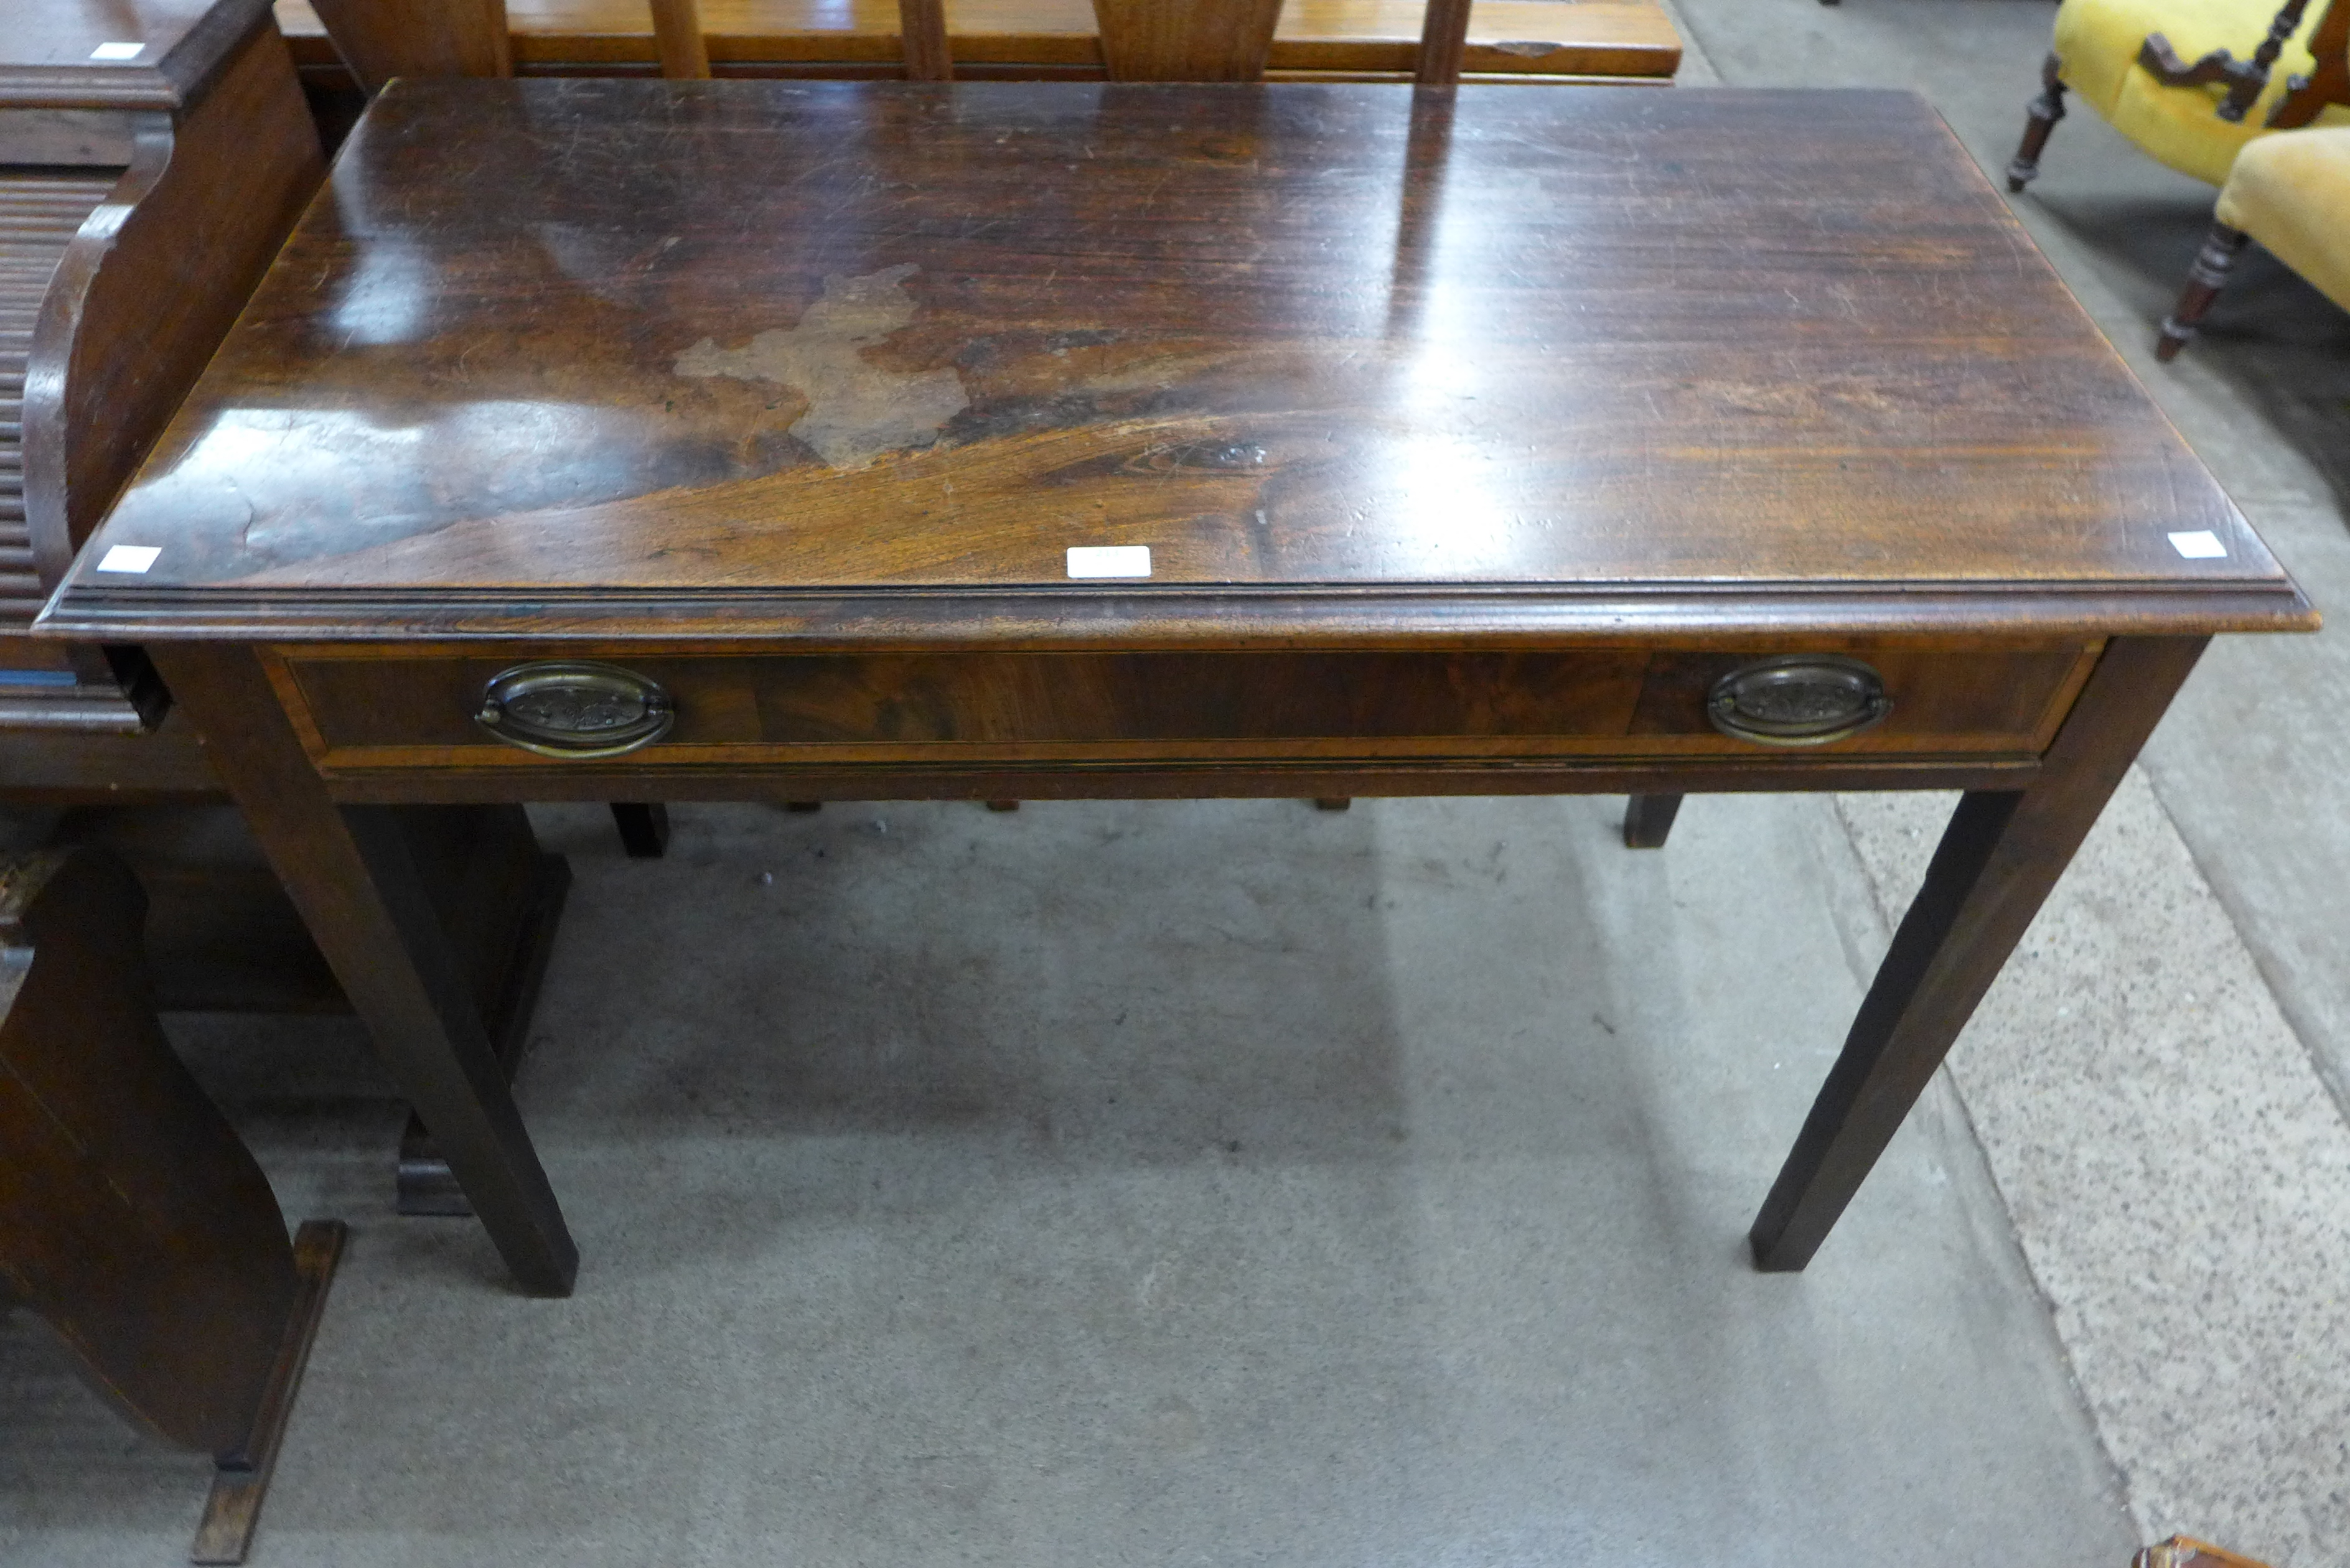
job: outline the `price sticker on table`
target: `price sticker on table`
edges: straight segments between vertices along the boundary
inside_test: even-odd
[[[1150,547],[1142,545],[1116,546],[1072,546],[1066,550],[1066,576],[1072,579],[1122,578],[1149,578],[1152,574]]]

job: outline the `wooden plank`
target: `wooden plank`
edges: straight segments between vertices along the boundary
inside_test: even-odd
[[[1462,69],[1469,74],[1514,78],[1582,76],[1669,78],[1678,68],[1681,43],[1668,16],[1652,0],[1482,0],[1471,8]],[[702,19],[710,58],[718,67],[825,64],[894,67],[901,64],[897,0],[702,0]],[[1417,0],[1288,0],[1267,59],[1267,70],[1410,74],[1415,68],[1425,8]],[[1100,72],[1104,67],[1090,0],[950,0],[946,12],[954,62],[959,66],[1025,65]],[[660,58],[645,0],[509,0],[515,66],[525,72],[573,66],[655,67]],[[307,0],[278,0],[276,14],[301,65],[314,70],[340,64]]]

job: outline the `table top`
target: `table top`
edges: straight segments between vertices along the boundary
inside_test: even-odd
[[[244,316],[47,613],[50,630],[104,638],[763,637],[1043,643],[1829,631],[2182,633],[2312,625],[2306,602],[2093,326],[1941,121],[1911,94],[1471,88],[1419,98],[1400,88],[531,80],[400,82],[377,101]],[[1070,548],[1147,546],[1148,579],[1071,580]]]

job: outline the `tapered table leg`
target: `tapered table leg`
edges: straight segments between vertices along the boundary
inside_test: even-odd
[[[1648,794],[1631,796],[1627,801],[1623,834],[1625,846],[1632,848],[1660,848],[1664,846],[1682,801],[1682,795],[1669,794]]]
[[[563,1295],[571,1290],[578,1260],[556,1200],[520,1117],[463,970],[414,860],[399,806],[339,807],[328,795],[252,649],[234,646],[179,643],[154,655],[169,686],[206,739],[208,753],[402,1091],[421,1116],[518,1283],[535,1293]]]
[[[2109,644],[2030,787],[2019,792],[1974,792],[1963,797],[1858,1012],[1843,1050],[1749,1235],[1754,1259],[1763,1271],[1798,1271],[1806,1265],[1926,1085],[2196,661],[2205,639],[2117,639]]]
[[[633,858],[659,858],[664,857],[671,834],[671,825],[665,803],[611,803],[610,809],[627,857]]]

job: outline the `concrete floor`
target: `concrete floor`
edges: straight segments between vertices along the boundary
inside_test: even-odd
[[[2122,1498],[1961,1114],[1940,1086],[1811,1272],[1757,1275],[1740,1238],[1856,1005],[1867,943],[1835,919],[1870,901],[1831,812],[1762,799],[1703,802],[1668,854],[1624,851],[1613,800],[1363,804],[1338,816],[1297,803],[836,807],[812,818],[756,807],[681,810],[669,861],[627,863],[596,811],[543,814],[579,873],[524,1099],[588,1261],[572,1301],[516,1299],[475,1227],[387,1217],[385,1157],[398,1115],[351,1029],[326,1054],[317,1028],[189,1022],[182,1033],[277,1176],[289,1212],[345,1214],[357,1227],[273,1495],[258,1563],[1761,1563],[1945,1564],[1991,1524],[2028,1562],[2121,1563],[2134,1542]],[[26,1562],[167,1563],[192,1520],[202,1467],[139,1445],[15,1333],[0,1370],[21,1401],[0,1459],[0,1506]]]
[[[671,860],[627,863],[596,811],[539,815],[579,876],[522,1096],[588,1260],[570,1302],[515,1297],[475,1227],[390,1216],[387,1161],[400,1113],[352,1026],[182,1018],[175,1034],[258,1148],[291,1215],[340,1214],[355,1228],[253,1561],[266,1564],[616,1563],[1944,1564],[1994,1541],[2002,1562],[2121,1566],[2134,1544],[2181,1528],[2298,1568],[2339,1561],[2349,1533],[2350,1137],[2323,1077],[2350,1058],[2350,987],[2334,983],[2350,842],[2325,806],[2341,634],[2225,644],[2206,664],[1910,1125],[1807,1274],[1757,1276],[1738,1241],[1818,1083],[1947,802],[1915,796],[1696,801],[1662,855],[1619,848],[1619,801],[1367,802],[1338,816],[1291,803],[874,807],[681,809]],[[2319,602],[2348,601],[2349,323],[2279,269],[2255,262],[2206,342],[2148,383]],[[1690,37],[1731,82],[1918,86],[1994,168],[2009,155],[2051,10],[2036,0],[1680,0]],[[0,1325],[0,1562],[110,1565],[178,1561],[201,1503],[204,1466],[130,1437],[17,1314]],[[2025,221],[2134,360],[2199,229],[2210,192],[2152,168],[2082,110],[2061,126]]]

